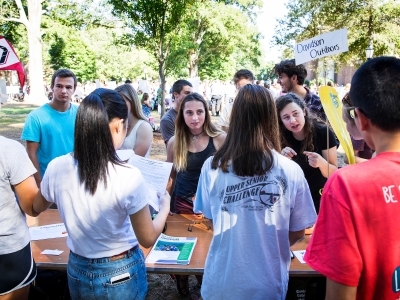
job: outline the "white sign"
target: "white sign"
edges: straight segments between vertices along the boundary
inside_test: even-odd
[[[195,77],[193,78],[188,78],[187,80],[191,83],[193,88],[193,92],[200,93],[198,94],[203,95],[203,91],[200,91],[200,79],[199,77]]]
[[[1,38],[0,41],[0,68],[4,68],[19,62],[19,60],[13,50],[4,38]]]
[[[138,83],[138,89],[139,89],[144,93],[150,93],[149,85],[147,80],[139,80]]]
[[[323,34],[296,44],[294,48],[296,65],[297,65],[316,59],[348,51],[347,29],[341,29],[339,30]]]

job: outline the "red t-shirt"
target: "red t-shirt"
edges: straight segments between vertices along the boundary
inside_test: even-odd
[[[400,152],[384,152],[367,162],[343,168],[332,175],[324,188],[319,216],[304,259],[310,266],[330,279],[339,283],[349,286],[357,287],[357,299],[398,299],[400,295]]]

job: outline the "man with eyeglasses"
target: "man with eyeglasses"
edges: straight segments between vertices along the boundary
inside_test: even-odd
[[[354,153],[356,156],[356,162],[362,162],[372,157],[373,153],[372,149],[366,144],[361,135],[355,124],[354,118],[355,118],[354,112],[354,108],[351,103],[349,93],[346,93],[343,98],[342,101],[343,116],[342,117],[346,124],[346,128],[350,135]],[[345,162],[348,163],[345,158]]]
[[[355,124],[362,137],[371,148],[376,150],[377,156],[368,161],[340,169],[331,176],[325,186],[321,201],[321,205],[317,223],[305,255],[306,262],[315,270],[327,277],[326,299],[398,299],[400,294],[400,232],[398,228],[398,221],[400,214],[400,60],[393,57],[378,57],[366,62],[355,73],[352,80],[350,92],[351,106],[346,108],[350,118],[354,118]]]
[[[53,74],[51,82],[51,88],[53,95],[51,102],[45,104],[39,108],[33,111],[27,116],[22,133],[21,139],[26,141],[26,147],[28,155],[38,172],[34,176],[37,184],[40,188],[40,183],[49,162],[55,158],[73,151],[73,147],[75,122],[78,107],[70,102],[77,86],[77,79],[74,73],[67,69],[59,69]]]

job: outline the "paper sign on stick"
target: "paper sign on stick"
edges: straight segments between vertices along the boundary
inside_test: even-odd
[[[294,48],[296,65],[297,65],[316,59],[348,51],[347,29],[342,29],[335,31],[316,36],[310,39],[301,42],[296,44]]]
[[[319,90],[320,99],[324,109],[326,115],[336,135],[348,158],[349,164],[355,164],[355,159],[354,152],[350,136],[346,128],[346,125],[342,117],[342,104],[337,94],[337,91],[332,87],[326,86],[322,86]]]

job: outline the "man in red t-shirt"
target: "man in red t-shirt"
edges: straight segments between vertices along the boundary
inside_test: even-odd
[[[356,125],[367,144],[376,151],[376,157],[366,162],[344,168],[335,172],[329,179],[322,195],[320,212],[315,229],[306,252],[305,259],[310,266],[327,277],[326,299],[400,299],[400,233],[398,222],[400,215],[400,59],[392,57],[378,57],[363,64],[353,76],[350,93],[351,103],[355,106],[347,108],[345,112],[354,119]]]

